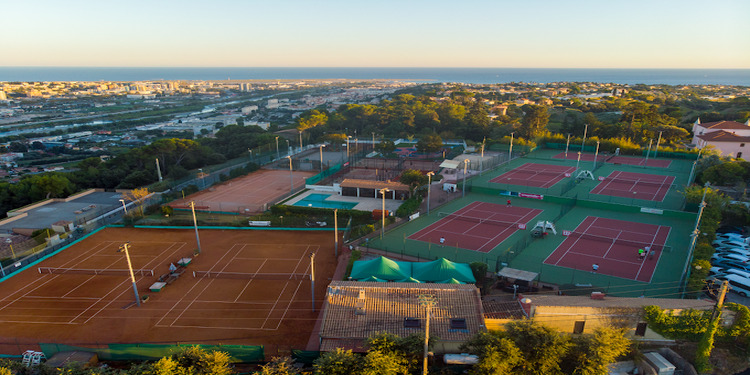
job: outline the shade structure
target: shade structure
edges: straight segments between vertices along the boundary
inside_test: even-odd
[[[424,282],[440,282],[447,280],[454,279],[463,283],[472,283],[476,282],[471,269],[468,264],[462,263],[456,263],[444,258],[441,258],[434,261],[428,262],[416,263],[412,264],[412,277]]]
[[[371,276],[363,279],[359,279],[356,281],[373,282],[387,282],[388,280],[381,279],[374,276]]]
[[[393,281],[406,279],[411,276],[411,264],[407,262],[398,262],[382,256],[371,260],[361,261],[355,261],[350,275],[351,279],[360,280],[373,276],[382,280]]]
[[[398,281],[398,282],[415,283],[421,283],[421,281],[416,279],[412,277],[410,277],[405,279],[399,280]]]
[[[464,284],[464,283],[460,281],[455,279],[455,278],[445,280],[437,282],[441,284]]]

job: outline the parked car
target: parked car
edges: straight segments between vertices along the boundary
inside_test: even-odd
[[[736,247],[745,248],[749,247],[749,245],[743,241],[739,240],[727,240],[717,239],[712,242],[712,246],[717,247]]]
[[[729,283],[730,290],[739,294],[744,297],[750,296],[750,278],[744,277],[739,275],[731,274],[726,275],[726,279]]]
[[[747,234],[747,233],[744,227],[735,226],[723,225],[716,230],[717,233],[735,233],[744,235]]]
[[[717,240],[733,240],[742,241],[746,243],[750,243],[750,238],[747,237],[743,235],[735,233],[725,233],[721,234],[717,234],[716,237]]]
[[[724,259],[720,259],[715,261],[711,261],[711,264],[716,267],[732,269],[735,269],[743,271],[750,272],[750,264],[744,262],[733,260]]]
[[[716,253],[711,257],[711,261],[728,260],[730,260],[745,263],[750,264],[750,258],[745,256],[734,254],[728,254]]]
[[[715,254],[734,254],[739,255],[750,258],[750,249],[738,248],[716,248],[715,250]]]
[[[725,276],[729,274],[736,274],[741,276],[750,278],[750,272],[738,269],[732,268],[711,267],[707,280],[715,279],[721,277]]]

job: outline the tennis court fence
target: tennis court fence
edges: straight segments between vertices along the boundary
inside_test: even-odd
[[[310,279],[310,274],[304,273],[243,273],[235,272],[213,271],[193,271],[193,277],[197,278],[230,279],[250,280],[254,279],[265,280],[303,280]]]

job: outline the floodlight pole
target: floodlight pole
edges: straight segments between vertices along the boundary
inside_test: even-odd
[[[581,149],[582,153],[584,150],[586,137],[587,135],[588,124],[585,124],[585,128],[582,142]]]
[[[375,132],[372,132],[372,149],[374,152],[375,148]]]
[[[334,223],[335,227],[334,234],[335,236],[334,245],[335,256],[337,259],[338,255],[338,246],[339,248],[338,241],[338,226],[337,213],[337,209],[334,209]]]
[[[662,131],[660,131],[659,134],[656,147],[655,150],[655,155],[654,157],[656,158],[658,154],[658,147],[659,147],[662,136]]]
[[[688,254],[685,265],[683,271],[682,296],[684,299],[687,289],[687,285],[690,274],[691,267],[689,267],[692,262],[693,254],[697,240],[698,236],[700,233],[699,227],[701,219],[704,209],[706,206],[705,198],[709,187],[709,182],[705,182],[702,200],[699,206],[699,211],[694,228],[691,235],[691,241],[688,250]]]
[[[480,169],[479,174],[481,175],[483,171],[483,164],[484,152],[485,144],[483,139],[483,142],[481,146],[480,161]]]
[[[429,326],[431,315],[431,308],[435,305],[437,301],[435,295],[419,295],[418,299],[421,306],[425,307],[426,311],[425,330],[424,348],[423,355],[423,370],[422,374],[427,375],[428,371],[428,361],[429,339]]]
[[[512,132],[509,146],[509,153],[508,160],[509,162],[512,158],[512,150],[513,146],[514,132]]]
[[[579,167],[579,165],[581,157],[581,153],[580,150],[577,154],[577,158],[576,171],[578,171]]]
[[[312,311],[315,312],[315,278],[314,265],[315,253],[311,251],[310,256],[310,261],[311,271],[310,275],[311,285],[312,307]]]
[[[124,215],[127,215],[127,210],[126,206],[125,201],[124,199],[119,199],[119,200],[122,204],[124,212]]]
[[[300,153],[302,150],[303,145],[302,140],[302,131],[299,132],[300,148]]]
[[[277,159],[280,159],[279,146],[278,142],[279,136],[275,136],[276,147],[277,155]]]
[[[205,182],[204,177],[205,179],[205,174],[203,173],[203,169],[201,168],[199,168],[200,177],[202,184],[202,189],[205,190]]]
[[[596,167],[598,160],[598,155],[600,142],[598,140],[597,142],[596,150],[595,152],[595,156],[593,164],[593,169],[596,169]]]
[[[327,147],[324,145],[320,145],[320,169],[322,173],[323,171],[323,156],[322,151],[324,147]]]
[[[195,213],[195,202],[191,200],[190,204],[192,212],[192,217],[193,215],[195,233],[196,237],[197,247],[197,254],[201,254],[201,247],[198,230],[196,214]]]
[[[649,144],[647,151],[646,159],[644,165],[645,166],[646,166],[650,155],[650,152],[653,141],[653,139],[650,139]]]
[[[285,157],[289,159],[290,181],[290,195],[293,194],[293,186],[292,165],[292,159],[289,155]]]
[[[381,220],[382,218],[381,225],[381,233],[380,238],[382,239],[384,235],[385,221],[385,193],[391,190],[387,188],[384,188],[379,190],[380,194],[381,192],[382,199]]]
[[[428,183],[427,188],[428,192],[427,199],[427,215],[431,214],[430,213],[430,202],[431,182],[431,178],[435,173],[431,171],[427,173],[428,179]]]
[[[691,168],[691,171],[689,177],[687,181],[686,187],[690,186],[692,184],[695,170],[697,165],[697,163],[701,156],[702,151],[702,147],[699,151],[698,155]]]
[[[128,250],[129,243],[125,242],[127,243],[120,245],[119,251],[124,251],[127,260],[129,272],[131,277],[132,284],[135,296],[137,306],[140,306],[140,298],[138,292],[131,261]]]
[[[469,161],[469,159],[465,159],[464,162],[464,182],[462,188],[462,198],[465,197],[466,183],[467,165]]]
[[[567,159],[568,152],[570,141],[571,134],[569,133],[568,132],[567,138],[565,152],[565,159]]]

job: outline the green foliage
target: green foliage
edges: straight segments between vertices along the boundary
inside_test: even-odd
[[[523,354],[525,360],[521,362],[517,368],[516,374],[558,374],[561,372],[560,365],[561,360],[570,348],[570,343],[568,337],[557,332],[548,327],[527,320],[509,322],[506,326],[507,336],[513,341]]]
[[[162,214],[171,216],[172,215],[174,210],[171,206],[166,205],[162,205],[160,209]]]
[[[695,341],[699,339],[706,331],[711,314],[711,311],[700,311],[692,309],[683,310],[679,315],[674,315],[671,310],[663,310],[656,306],[644,306],[644,320],[647,321],[650,328],[660,335],[670,339],[683,339]]]
[[[364,367],[360,373],[363,375],[404,375],[409,374],[409,362],[401,353],[395,352],[384,352],[377,350],[369,350],[364,359]],[[341,373],[342,374],[352,374],[353,372]]]
[[[361,258],[362,254],[362,252],[358,250],[353,250],[350,255],[345,274],[343,280],[347,280],[351,273],[353,267],[353,263]]]
[[[469,264],[472,271],[474,277],[476,281],[477,285],[484,285],[484,283],[488,269],[488,265],[483,262],[473,262]]]
[[[10,369],[5,367],[0,367],[0,375],[12,375],[12,373]]]
[[[730,161],[708,167],[702,172],[701,179],[704,181],[710,181],[713,185],[722,186],[731,186],[743,181],[746,181],[750,175],[750,163],[742,160],[737,160],[735,161]]]
[[[359,355],[354,353],[350,350],[345,350],[341,348],[338,348],[334,351],[325,353],[320,357],[314,361],[313,367],[316,374],[327,375],[347,375],[361,373],[363,366],[363,358]]]
[[[403,171],[398,181],[409,186],[412,192],[418,187],[428,184],[428,176],[424,175],[421,171],[417,170],[408,169]]]
[[[627,353],[630,347],[631,341],[625,337],[625,330],[611,327],[601,327],[596,329],[592,335],[577,335],[572,338],[572,346],[563,362],[563,367],[566,368],[566,373],[589,375],[608,374],[608,365]]]
[[[409,216],[418,210],[420,206],[423,198],[419,195],[414,195],[403,202],[396,211],[395,214],[396,216],[404,218]]]
[[[263,375],[295,375],[300,374],[299,370],[294,367],[294,362],[291,357],[285,356],[287,357],[273,357],[271,361],[262,367],[260,374]]]
[[[522,120],[522,127],[518,129],[519,136],[528,139],[532,139],[543,136],[547,131],[547,126],[550,116],[545,106],[527,104],[522,107],[525,114]]]
[[[511,339],[507,338],[503,332],[493,331],[479,332],[461,345],[461,350],[466,350],[479,356],[479,363],[470,370],[470,374],[477,375],[487,375],[509,373],[523,360],[523,354]]]
[[[443,145],[443,140],[439,135],[432,133],[434,134],[428,134],[422,135],[416,145],[417,150],[420,152],[427,153],[436,152],[442,149]]]
[[[712,350],[714,346],[715,336],[719,326],[720,318],[718,317],[708,323],[706,331],[702,336],[698,344],[694,363],[695,365],[695,369],[700,373],[706,373],[712,369],[709,361]]]

